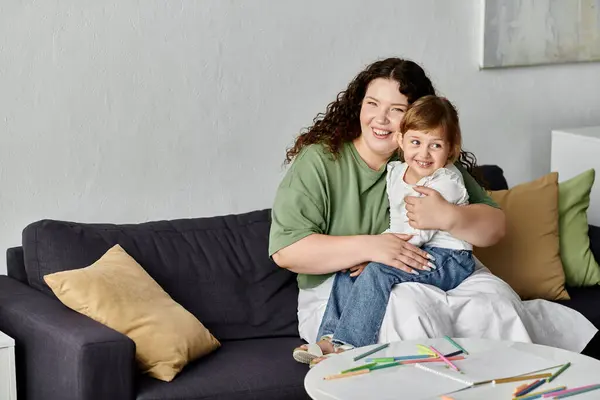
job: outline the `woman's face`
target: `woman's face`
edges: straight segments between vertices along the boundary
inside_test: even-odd
[[[398,148],[398,144],[393,133],[399,130],[400,123],[408,107],[408,98],[399,92],[399,83],[393,80],[382,78],[377,78],[370,83],[362,102],[360,114],[361,135],[358,141],[357,146],[361,155],[372,168],[377,166],[372,165],[369,161],[373,161],[385,163]]]

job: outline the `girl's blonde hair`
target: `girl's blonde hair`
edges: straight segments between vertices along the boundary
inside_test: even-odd
[[[461,154],[462,142],[461,132],[459,124],[458,112],[451,102],[445,98],[432,95],[428,95],[420,98],[411,105],[405,115],[400,125],[400,135],[398,138],[399,142],[405,133],[410,130],[419,131],[430,131],[438,129],[442,129],[445,135],[445,139],[449,142],[450,150],[448,157],[448,162],[455,163],[459,158]]]

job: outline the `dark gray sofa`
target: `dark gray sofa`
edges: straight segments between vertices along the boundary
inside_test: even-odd
[[[7,250],[8,276],[0,276],[0,330],[13,337],[16,343],[17,385],[19,399],[114,400],[284,399],[307,399],[302,383],[308,367],[293,361],[291,354],[293,348],[301,343],[297,329],[297,290],[294,274],[279,268],[266,257],[270,222],[269,209],[238,215],[126,225],[85,224],[46,220],[33,223],[23,230],[23,246]],[[172,382],[166,383],[139,374],[135,366],[133,342],[125,336],[63,306],[44,283],[43,275],[57,271],[79,268],[91,264],[115,243],[121,244],[173,298],[196,316],[222,343],[222,347],[212,354],[187,366]],[[573,299],[563,303],[580,311],[600,328],[600,288],[568,289]],[[488,187],[495,189],[506,188],[506,182],[499,167],[483,167],[481,171]],[[600,228],[590,227],[593,251],[598,259],[600,255]],[[600,334],[588,346],[584,353],[600,359]]]

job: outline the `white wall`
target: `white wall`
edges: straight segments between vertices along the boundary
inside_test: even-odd
[[[439,90],[460,107],[467,148],[475,152],[481,163],[498,163],[504,168],[510,184],[526,181],[549,171],[550,129],[600,124],[600,63],[479,71],[477,65],[481,1],[391,0],[309,0],[97,1],[68,0],[40,1],[1,0],[0,5],[0,249],[20,244],[21,229],[31,221],[48,218],[95,222],[127,222],[233,213],[269,207],[282,172],[283,153],[296,133],[321,111],[364,65],[384,56],[404,56],[424,64]]]

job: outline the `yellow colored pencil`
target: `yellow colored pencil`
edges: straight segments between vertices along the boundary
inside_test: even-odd
[[[422,354],[428,354],[430,355],[437,356],[431,349],[426,346],[421,344],[417,344],[417,348],[419,349],[419,353]]]
[[[492,383],[497,384],[501,384],[505,383],[516,382],[526,380],[532,380],[549,377],[553,374],[549,373],[544,373],[542,374],[531,375],[527,375],[505,378],[497,379],[492,381]]]

